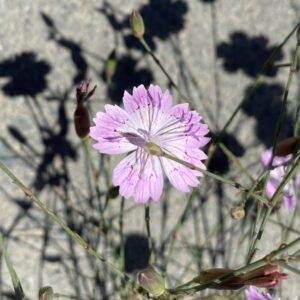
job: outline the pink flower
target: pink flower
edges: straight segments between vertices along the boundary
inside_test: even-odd
[[[158,86],[150,86],[148,90],[142,85],[134,88],[132,95],[125,91],[123,99],[124,109],[114,105],[105,105],[105,112],[98,112],[94,120],[95,126],[90,128],[90,136],[98,142],[93,147],[101,153],[112,154],[118,154],[130,152],[115,168],[113,174],[113,185],[120,186],[119,193],[127,199],[133,197],[137,203],[145,203],[151,198],[155,201],[159,201],[163,188],[163,177],[164,172],[173,186],[182,192],[188,192],[199,184],[197,176],[203,176],[201,172],[190,169],[176,162],[169,160],[164,157],[149,154],[145,147],[148,142],[153,143],[169,154],[193,164],[202,169],[206,169],[202,161],[207,158],[206,154],[198,148],[207,144],[210,139],[204,136],[209,132],[207,125],[200,122],[202,118],[194,111],[189,111],[186,103],[172,106],[172,97],[168,90],[164,94]]]
[[[268,294],[259,293],[256,288],[253,287],[249,287],[245,292],[245,294],[247,298],[247,300],[272,300],[272,297]]]
[[[266,193],[269,198],[271,198],[288,172],[289,170],[289,163],[292,159],[292,155],[285,156],[276,156],[274,157],[272,165],[274,169],[270,171],[269,177],[266,186]],[[284,188],[283,192],[282,201],[285,208],[289,211],[293,211],[295,208],[297,200],[297,197],[295,192],[294,185],[297,187],[300,187],[300,172],[294,180],[289,181]],[[269,165],[272,155],[272,150],[270,149],[264,152],[261,156],[261,161],[264,167],[266,167]]]

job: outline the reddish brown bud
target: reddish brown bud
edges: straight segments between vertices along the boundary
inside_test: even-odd
[[[77,107],[74,113],[74,120],[75,130],[77,134],[80,138],[84,138],[89,134],[90,126],[90,118],[89,113],[85,105],[86,101],[94,94],[96,87],[95,85],[93,89],[89,91],[90,80],[84,80],[76,90]]]
[[[280,280],[288,278],[288,276],[286,273],[281,273],[279,272],[279,268],[277,264],[268,264],[255,270],[249,272],[241,276],[241,279],[245,285],[253,285],[258,287],[271,288],[276,287],[280,284]]]
[[[89,134],[90,126],[90,120],[89,113],[87,109],[84,105],[78,105],[74,113],[74,120],[75,130],[77,134],[80,138],[84,138]]]
[[[204,271],[200,272],[199,276],[195,277],[193,281],[201,284],[210,282],[224,276],[229,275],[228,278],[219,283],[216,283],[210,286],[211,289],[224,290],[235,290],[247,285],[252,285],[258,287],[270,288],[277,287],[282,279],[287,279],[288,275],[284,273],[279,273],[279,268],[277,264],[268,264],[254,270],[238,276],[230,276],[229,274],[234,270],[226,269],[211,269]]]
[[[296,149],[297,144],[299,144],[300,142],[300,137],[298,136],[296,137],[291,137],[283,140],[278,143],[275,148],[274,152],[275,156],[285,156],[293,153]]]

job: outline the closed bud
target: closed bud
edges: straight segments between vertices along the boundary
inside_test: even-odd
[[[88,136],[90,128],[90,118],[89,113],[86,107],[86,103],[94,93],[96,89],[96,85],[92,90],[89,91],[90,80],[84,80],[76,90],[76,95],[77,105],[76,109],[74,113],[74,122],[75,130],[77,134],[80,138],[84,138]]]
[[[46,287],[42,287],[39,291],[39,300],[50,300],[54,299],[54,293],[52,287],[48,286],[44,286]]]
[[[239,206],[240,207],[235,207],[231,209],[230,214],[232,218],[232,219],[236,220],[240,220],[240,219],[244,218],[245,214],[245,212],[244,208]]]
[[[291,137],[283,140],[278,143],[275,148],[274,153],[275,156],[285,156],[294,153],[295,150],[297,150],[296,147],[300,142],[300,137],[298,136],[296,137]]]
[[[145,34],[145,29],[144,22],[142,17],[138,11],[134,10],[131,15],[130,18],[130,25],[133,35],[140,39],[143,38],[144,32]]]
[[[115,73],[117,65],[116,55],[116,51],[114,49],[110,54],[105,64],[105,70],[106,80],[111,80],[111,79]]]
[[[74,120],[75,130],[77,134],[80,138],[84,138],[89,134],[90,128],[90,118],[89,113],[86,107],[82,104],[78,105],[74,113]]]
[[[151,267],[148,268],[143,270],[139,272],[138,277],[138,281],[141,287],[151,294],[155,297],[161,296],[161,295],[165,293],[166,289],[165,288],[165,279],[157,272]]]
[[[257,287],[272,288],[277,287],[282,279],[286,279],[288,278],[288,274],[279,272],[279,268],[277,264],[268,264],[266,265],[261,267],[247,273],[241,276],[241,279],[245,285],[252,285]]]

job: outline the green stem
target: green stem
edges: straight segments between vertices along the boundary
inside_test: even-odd
[[[149,253],[149,263],[152,264],[154,263],[155,259],[154,253],[153,244],[151,233],[150,222],[150,206],[149,202],[148,202],[145,207],[145,219],[147,234],[148,241]]]
[[[99,209],[102,220],[103,222],[103,209],[101,203],[101,194],[98,183],[98,176],[99,178],[98,172],[95,166],[93,161],[92,156],[90,149],[89,137],[87,137],[82,140],[84,148],[85,149],[88,161],[89,164],[92,172],[92,176],[96,193]]]
[[[288,98],[288,96],[292,81],[294,77],[298,63],[300,55],[300,45],[298,44],[296,48],[295,52],[290,69],[290,70],[286,86],[283,95],[283,99],[278,119],[276,126],[275,133],[273,141],[272,149],[272,153],[274,153],[274,151],[278,142],[280,135],[284,119],[284,115],[285,115]],[[269,167],[273,164],[274,155],[272,155],[272,159],[270,160]]]
[[[123,225],[124,221],[124,209],[125,201],[124,197],[122,197],[121,202],[120,208],[119,223],[120,242],[120,258],[121,262],[122,270],[124,270],[125,264],[125,256],[124,239]]]
[[[245,167],[241,164],[240,160],[235,156],[233,152],[232,152],[221,142],[219,145],[220,148],[227,157],[238,167],[241,171],[242,172],[253,182],[251,183],[255,183],[255,180]]]
[[[192,164],[180,159],[173,156],[165,152],[163,152],[161,156],[174,161],[183,165],[193,170],[196,170],[208,176],[213,178],[218,181],[219,181],[228,185],[230,185],[239,190],[244,192],[248,192],[250,193],[248,189],[242,186],[241,184],[230,179],[224,178],[223,177],[206,170],[200,168]],[[269,201],[263,197],[259,195],[252,192],[251,195],[253,197],[267,205],[269,205]]]
[[[0,254],[2,253],[4,257],[10,276],[12,281],[15,293],[16,299],[17,300],[24,300],[26,299],[21,283],[17,274],[13,266],[7,251],[4,245],[3,240],[2,234],[0,232]],[[1,258],[1,254],[0,256]]]
[[[185,96],[182,94],[177,85],[169,74],[168,72],[157,57],[156,56],[144,38],[140,38],[139,40],[142,45],[147,52],[153,59],[155,62],[159,67],[164,74],[168,79],[171,84],[175,89],[178,93],[181,98],[192,105],[193,105],[191,101]]]
[[[130,277],[112,263],[99,254],[77,234],[70,229],[63,220],[62,220],[46,207],[32,191],[21,182],[0,160],[0,168],[16,185],[19,189],[23,191],[26,196],[38,207],[56,223],[73,239],[73,241],[83,248],[86,252],[100,261],[109,267],[113,271],[120,276],[128,281],[132,281]]]

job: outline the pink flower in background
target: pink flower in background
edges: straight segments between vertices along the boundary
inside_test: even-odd
[[[255,287],[249,287],[245,292],[245,294],[247,298],[247,300],[272,300],[272,297],[268,294],[259,293]],[[280,300],[279,298],[278,300]]]
[[[286,156],[276,156],[274,157],[272,165],[274,169],[270,171],[270,175],[266,184],[266,192],[268,197],[271,198],[290,169],[289,164],[292,158],[292,155],[288,155]],[[300,172],[294,180],[289,181],[284,188],[283,192],[282,201],[285,208],[289,211],[293,211],[295,208],[297,200],[296,192],[293,186],[300,187]],[[270,149],[264,152],[261,156],[261,161],[264,167],[268,166],[271,160],[272,154],[272,150]]]
[[[172,106],[172,97],[168,90],[164,94],[158,86],[150,86],[148,90],[142,85],[134,88],[132,95],[125,91],[123,99],[124,109],[114,105],[105,105],[105,112],[98,112],[94,120],[95,126],[90,128],[90,136],[98,142],[93,147],[101,153],[112,154],[118,154],[130,152],[116,167],[113,172],[113,185],[120,186],[119,193],[127,199],[133,197],[137,203],[145,203],[151,198],[155,201],[159,201],[163,188],[163,172],[167,176],[173,186],[182,192],[188,192],[199,183],[197,176],[203,176],[201,172],[190,169],[178,163],[159,156],[149,154],[145,148],[146,143],[153,143],[169,154],[193,164],[202,169],[206,169],[202,161],[207,158],[206,154],[198,148],[205,146],[211,138],[205,137],[209,131],[207,125],[200,122],[201,118],[196,111],[188,111],[188,103]]]

